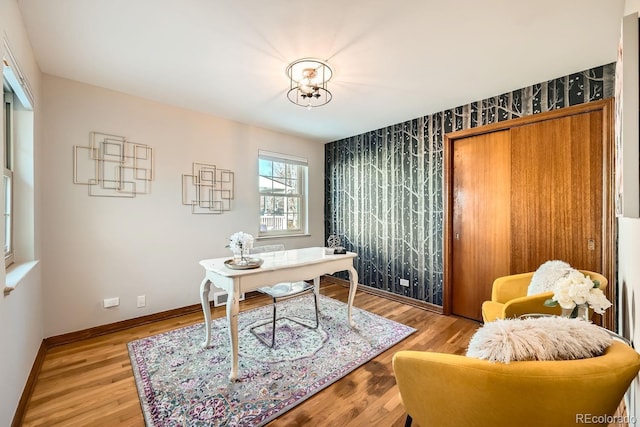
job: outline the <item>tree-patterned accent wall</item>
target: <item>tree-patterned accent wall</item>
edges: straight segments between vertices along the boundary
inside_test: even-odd
[[[538,84],[486,99],[326,144],[325,149],[325,238],[333,233],[340,236],[342,244],[349,250],[358,253],[355,264],[360,284],[442,306],[443,290],[443,222],[444,218],[443,171],[443,140],[446,133],[466,129],[606,98],[614,96],[615,63],[612,63]],[[400,286],[400,279],[409,280],[409,287]]]

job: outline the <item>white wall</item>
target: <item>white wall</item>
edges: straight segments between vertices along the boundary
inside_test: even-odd
[[[640,263],[638,263],[638,254],[640,250],[640,219],[636,218],[619,218],[618,222],[619,230],[618,255],[618,266],[620,333],[634,343],[635,348],[639,350],[640,340]],[[640,402],[640,381],[638,377],[632,386],[629,405],[629,413],[639,418]]]
[[[0,425],[6,426],[10,425],[26,382],[44,335],[41,283],[41,268],[38,266],[26,275],[15,290],[7,295],[0,295],[0,388]],[[0,0],[0,33],[8,39],[12,52],[32,87],[35,99],[34,111],[35,115],[35,155],[38,162],[38,145],[42,134],[40,108],[40,72],[32,54],[30,45],[25,33],[20,14],[15,0]],[[26,193],[31,200],[21,202],[21,206],[38,206],[40,193],[37,185]],[[27,253],[30,258],[40,256],[39,241],[37,235],[34,242],[29,242]],[[30,213],[29,222],[35,221],[35,229],[39,228],[39,216],[33,218]],[[5,283],[6,277],[4,268],[0,268],[0,279]],[[18,262],[24,261],[23,253],[16,257]],[[39,179],[36,162],[35,180]],[[0,44],[0,52],[4,48]]]
[[[199,303],[199,285],[204,275],[198,260],[229,255],[228,238],[234,231],[243,231],[258,235],[259,203],[257,193],[257,157],[259,148],[309,159],[310,236],[284,239],[286,247],[322,246],[324,238],[324,146],[319,143],[149,101],[45,74],[43,78],[43,103],[46,133],[43,149],[42,179],[43,255],[42,264],[45,304],[45,333],[47,337]],[[155,154],[155,176],[150,193],[133,198],[89,197],[87,186],[72,184],[73,145],[88,145],[90,131],[121,135],[132,141],[150,145]],[[181,204],[182,174],[190,172],[193,162],[212,163],[235,172],[235,198],[232,211],[217,215],[193,215],[189,207]],[[103,298],[120,297],[120,307],[102,309]],[[146,308],[136,308],[136,295],[146,295]]]
[[[638,255],[640,251],[640,218],[618,218],[618,254],[619,326],[619,332],[632,341],[636,349],[640,348],[640,265],[638,261]],[[630,392],[628,406],[629,415],[640,419],[640,377],[635,380]],[[625,4],[625,16],[640,11],[640,0],[627,0]],[[624,197],[633,197],[637,200],[640,195],[624,191]],[[638,109],[636,105],[634,117],[638,121]],[[625,90],[623,96],[627,96]],[[636,72],[635,77],[639,78]]]

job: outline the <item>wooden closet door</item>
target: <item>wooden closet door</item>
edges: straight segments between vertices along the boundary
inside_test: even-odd
[[[564,260],[576,268],[602,272],[603,175],[602,113],[590,112],[511,128],[512,212],[511,234],[512,262],[511,269],[513,273],[533,271],[545,261],[556,259]]]
[[[509,274],[510,262],[510,226],[511,222],[510,199],[511,166],[510,155],[510,130],[505,130],[456,140],[453,146],[452,259],[452,313],[461,316],[481,321],[481,302],[490,299],[493,280],[497,277]]]

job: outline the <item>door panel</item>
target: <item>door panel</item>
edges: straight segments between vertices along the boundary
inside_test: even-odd
[[[512,260],[511,273],[534,271],[539,265],[548,260],[558,259],[566,261],[576,268],[602,272],[602,266],[602,163],[602,114],[592,112],[511,128],[512,171],[511,236]]]
[[[510,131],[506,130],[456,140],[453,147],[453,160],[452,271],[452,313],[458,315],[481,321],[481,302],[490,299],[492,282],[497,277],[509,274],[510,264],[510,181],[511,170],[510,151]]]

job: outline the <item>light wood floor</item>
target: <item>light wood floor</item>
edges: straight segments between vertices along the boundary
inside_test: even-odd
[[[129,341],[204,321],[201,313],[194,313],[114,333],[52,348],[48,351],[25,414],[23,426],[145,426],[126,345]],[[355,306],[414,327],[419,331],[403,341],[270,423],[269,426],[372,426],[399,427],[404,425],[405,414],[399,400],[391,365],[392,354],[401,349],[417,349],[462,354],[466,351],[467,342],[480,324],[461,318],[444,316],[358,291],[355,301]],[[348,289],[340,285],[323,283],[321,294],[346,302]],[[266,304],[271,301],[263,297],[255,297],[241,302],[241,310]],[[212,318],[225,316],[224,306],[212,309]]]

